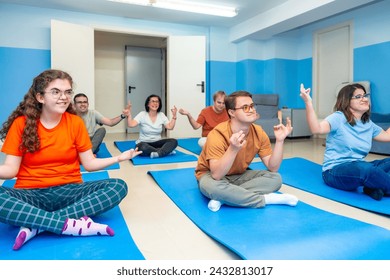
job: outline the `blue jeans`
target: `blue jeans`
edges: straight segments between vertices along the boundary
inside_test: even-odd
[[[382,189],[385,195],[390,195],[390,158],[379,160],[369,162],[363,161],[355,161],[338,165],[322,173],[323,180],[328,185],[335,188],[348,191],[354,191],[361,186],[368,187],[372,189]]]

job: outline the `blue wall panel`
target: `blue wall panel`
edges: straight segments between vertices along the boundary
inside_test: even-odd
[[[0,73],[0,102],[1,106],[0,115],[0,123],[3,124],[11,113],[22,100],[25,94],[26,94],[32,83],[33,78],[46,69],[50,68],[50,51],[46,50],[39,50],[16,48],[12,48],[0,47],[0,66],[1,64]]]
[[[211,61],[207,63],[209,64],[208,86],[208,98],[206,99],[209,105],[213,104],[212,95],[213,97],[214,92],[219,91],[217,90],[222,90],[226,92],[226,94],[230,94],[236,90],[236,62]]]
[[[251,93],[264,93],[264,62],[260,60],[254,60],[244,60],[237,63],[237,90],[243,90],[247,91]]]
[[[274,59],[269,59],[271,60],[266,60],[264,63],[264,73],[263,77],[264,77],[263,81],[264,85],[263,87],[263,91],[258,93],[276,93],[275,85],[276,83],[276,60]]]
[[[293,108],[305,108],[304,102],[303,101],[299,95],[300,88],[300,84],[303,83],[306,89],[307,88],[311,88],[312,90],[312,83],[313,79],[312,74],[313,63],[312,58],[309,58],[298,61],[298,68],[297,81],[294,95],[296,99],[291,99],[290,107]]]
[[[293,60],[283,59],[276,59],[275,64],[276,65],[275,72],[275,93],[278,93],[280,97],[279,104],[280,108],[284,106],[291,107],[295,107],[295,100],[297,92],[297,81],[298,65],[297,61]]]
[[[300,83],[304,83],[306,87],[311,87],[312,81],[312,58],[302,60],[280,59],[270,59],[265,61],[259,60],[244,60],[236,63],[237,72],[236,70],[237,90],[246,90],[254,94],[269,93],[278,93],[280,96],[280,107],[286,106],[292,108],[304,108],[304,105],[299,95],[299,89]],[[224,75],[222,69],[216,67],[211,78],[211,84],[214,84],[215,80]],[[220,66],[225,67],[223,63],[219,62]]]
[[[378,113],[386,114],[390,113],[390,85],[389,81],[390,73],[390,42],[387,42],[359,48],[354,50],[354,81],[367,80],[371,82],[371,90],[372,96],[371,100],[372,104],[372,111]]]

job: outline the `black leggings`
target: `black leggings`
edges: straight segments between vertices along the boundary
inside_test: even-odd
[[[136,145],[139,151],[142,151],[142,155],[141,153],[140,156],[150,157],[151,152],[157,152],[160,158],[168,155],[172,152],[174,151],[178,144],[177,140],[172,138],[166,138],[168,139],[163,139],[153,142],[141,142]]]

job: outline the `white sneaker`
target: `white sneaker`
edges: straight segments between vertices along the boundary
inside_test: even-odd
[[[209,201],[208,206],[209,209],[214,212],[217,212],[220,208],[222,204],[220,201],[214,200],[213,199]]]

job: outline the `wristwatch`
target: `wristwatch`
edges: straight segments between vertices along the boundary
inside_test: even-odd
[[[123,114],[120,115],[121,119],[125,119],[127,117]]]

